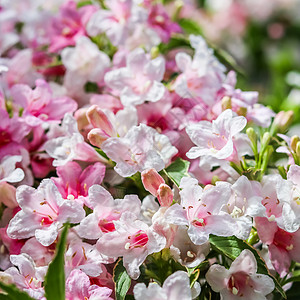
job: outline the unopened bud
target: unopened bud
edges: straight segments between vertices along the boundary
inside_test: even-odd
[[[251,127],[247,129],[246,132],[252,144],[255,145],[257,144],[257,135],[255,131],[255,130]]]
[[[109,138],[109,136],[105,134],[102,130],[98,128],[94,128],[89,132],[87,137],[90,143],[94,146],[101,148],[102,143]]]
[[[298,143],[297,141],[296,149],[296,153],[297,157],[299,157],[300,159],[300,140]]]
[[[160,185],[158,191],[158,195],[157,197],[159,201],[161,206],[165,206],[167,207],[171,205],[173,201],[173,193],[171,189],[167,184],[164,183]]]
[[[159,48],[155,46],[156,47],[152,47],[151,50],[150,54],[151,52],[151,58],[154,59],[158,57],[160,53],[159,50]]]
[[[89,122],[86,115],[87,109],[88,108],[79,108],[74,114],[75,119],[77,120],[78,130],[81,131],[82,131],[83,128],[89,125]]]
[[[231,99],[229,96],[224,96],[221,101],[222,109],[222,111],[225,111],[226,109],[230,109],[232,108]]]
[[[96,105],[92,105],[87,111],[86,114],[89,121],[92,125],[95,128],[99,128],[103,130],[107,135],[111,136],[115,136],[114,126],[113,128],[113,126],[104,112]]]
[[[291,124],[292,123],[294,114],[293,111],[289,111],[285,112],[286,111],[280,111],[276,116],[275,118],[272,126],[274,131],[279,133],[283,133],[288,129]]]
[[[8,183],[6,182],[1,182],[0,185],[0,203],[4,203],[7,207],[12,208],[12,209],[18,207],[18,204],[16,200],[16,188]]]
[[[244,116],[244,118],[247,114],[247,108],[245,107],[239,107],[237,110],[237,114],[240,116]]]
[[[291,141],[291,149],[295,152],[296,152],[296,148],[297,144],[300,140],[300,139],[297,135],[293,135],[295,136],[292,136]]]
[[[271,139],[271,134],[269,132],[265,132],[263,136],[261,141],[262,147],[268,145]]]
[[[144,186],[146,190],[150,192],[153,196],[157,197],[158,193],[158,190],[161,184],[165,184],[165,182],[161,175],[153,168],[145,170],[141,174],[141,178]]]

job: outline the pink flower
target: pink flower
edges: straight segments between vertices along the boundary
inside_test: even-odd
[[[114,300],[110,297],[112,290],[107,287],[102,287],[91,283],[89,277],[83,272],[79,270],[75,269],[70,274],[67,279],[66,284],[66,300],[79,300],[83,299],[96,300]]]
[[[36,86],[33,91],[28,85],[22,84],[17,84],[13,86],[11,90],[11,94],[13,98],[14,104],[16,104],[18,108],[23,110],[22,117],[28,125],[32,126],[36,126],[40,125],[44,122],[49,122],[54,121],[59,122],[63,118],[66,113],[73,113],[77,108],[77,103],[70,98],[66,97],[56,97],[51,94],[53,94],[51,89],[47,82],[39,78],[36,82]],[[60,107],[59,112],[57,109],[58,105]]]
[[[137,219],[135,215],[128,211],[122,214],[120,220],[114,221],[115,231],[113,231],[103,235],[97,242],[97,248],[99,252],[105,255],[116,258],[122,256],[123,258],[123,264],[131,278],[136,279],[140,276],[140,272],[139,268],[149,254],[160,251],[166,246],[166,239],[157,233],[145,223]]]
[[[107,154],[107,156],[117,163],[115,170],[118,174],[124,177],[127,177],[132,175],[139,171],[141,172],[146,169],[153,168],[160,172],[170,161],[173,156],[177,153],[177,149],[172,146],[168,138],[164,135],[160,134],[155,130],[141,123],[139,126],[133,126],[126,134],[123,138],[108,138],[101,146],[102,150]]]
[[[177,78],[174,85],[177,94],[184,98],[194,98],[200,102],[204,103],[209,106],[213,106],[218,91],[222,86],[222,81],[224,78],[225,67],[219,63],[213,54],[213,51],[207,47],[206,43],[202,37],[191,35],[190,40],[192,47],[196,50],[193,59],[186,53],[181,52],[176,55],[176,62],[177,66],[182,73]]]
[[[231,193],[230,189],[227,183],[219,182],[217,185],[203,191],[196,179],[184,177],[181,181],[180,188],[181,204],[176,203],[169,208],[165,213],[166,221],[172,224],[188,226],[188,234],[192,242],[197,245],[201,245],[207,242],[210,234],[214,234],[220,236],[230,236],[235,234],[235,223],[231,216],[221,211],[222,207],[227,203],[230,197]]]
[[[212,123],[208,121],[200,121],[199,123],[190,125],[186,128],[187,133],[191,139],[196,145],[196,147],[192,147],[187,154],[188,158],[194,159],[200,156],[207,155],[212,156],[219,159],[228,159],[236,153],[234,141],[234,137],[246,126],[247,122],[246,118],[239,116],[234,116],[233,112],[229,109],[223,112],[219,115],[217,119],[212,121]]]
[[[85,211],[79,203],[71,200],[64,200],[57,189],[54,183],[49,179],[44,179],[39,186],[37,190],[29,186],[23,185],[18,188],[16,198],[21,210],[10,221],[7,231],[9,237],[16,239],[20,239],[29,238],[35,236],[38,241],[44,246],[48,246],[56,240],[60,228],[65,222],[78,223],[85,217]]]
[[[197,297],[200,293],[200,286],[198,282],[196,282],[192,290],[190,287],[190,281],[189,277],[187,273],[183,271],[176,271],[166,279],[161,287],[156,283],[150,283],[148,287],[143,283],[139,283],[134,286],[134,296],[136,300],[150,300],[154,299],[167,300],[191,300]]]
[[[83,136],[79,133],[76,120],[72,115],[68,113],[64,117],[61,127],[57,129],[60,136],[48,140],[44,145],[45,150],[50,156],[54,158],[53,166],[58,166],[63,165],[70,161],[75,160],[79,160],[92,162],[99,161],[104,162],[108,162],[105,158],[98,154],[96,150],[90,145],[84,142]]]
[[[89,190],[89,198],[90,206],[93,210],[93,212],[84,218],[76,228],[76,232],[78,233],[80,237],[88,239],[97,239],[107,233],[115,231],[114,221],[119,220],[121,216],[124,212],[129,211],[137,216],[140,214],[141,207],[141,203],[136,195],[126,195],[124,199],[114,199],[108,191],[99,185],[93,185]]]
[[[111,88],[120,92],[120,97],[121,101],[124,106],[141,104],[147,101],[155,102],[160,100],[164,96],[165,88],[161,82],[165,71],[165,61],[162,57],[158,57],[152,60],[149,57],[142,48],[138,48],[128,54],[126,61],[126,67],[110,71],[105,76],[105,83]]]
[[[86,5],[77,9],[77,5],[75,1],[69,1],[60,6],[59,16],[52,19],[51,30],[51,43],[49,49],[50,52],[56,52],[68,46],[74,46],[78,37],[86,35],[85,27],[90,17],[96,10],[96,6],[90,5]]]
[[[148,18],[148,22],[150,26],[151,27],[157,32],[161,39],[163,43],[168,43],[169,40],[172,34],[172,33],[176,33],[181,32],[181,29],[179,25],[171,20],[165,9],[163,5],[159,4],[153,4],[151,3],[150,7],[148,9],[150,10]]]
[[[106,70],[110,65],[110,60],[106,53],[100,51],[96,44],[95,44],[87,37],[83,36],[77,39],[75,47],[70,47],[64,48],[61,54],[63,63],[67,70],[64,80],[64,84],[70,91],[70,92],[78,90],[78,88],[83,88],[84,84],[89,81],[99,83],[102,81]]]
[[[219,292],[223,300],[235,300],[243,298],[248,300],[267,299],[265,296],[272,292],[275,287],[273,280],[269,276],[261,274],[257,274],[257,262],[252,252],[246,249],[242,251],[240,255],[235,259],[228,270],[223,266],[215,264],[211,266],[206,275],[206,279],[207,281],[215,292]]]
[[[64,199],[78,199],[79,203],[86,204],[84,205],[90,206],[88,198],[88,191],[91,186],[95,184],[101,184],[105,174],[106,166],[99,162],[89,166],[83,170],[78,163],[74,162],[69,162],[62,166],[57,167],[56,171],[58,175],[58,178],[53,177],[51,178],[54,182],[58,189]]]
[[[267,218],[257,217],[255,220],[255,224],[259,237],[263,243],[268,245],[269,254],[272,264],[281,277],[283,277],[288,274],[291,261],[300,262],[300,228],[295,232],[291,233],[286,231],[282,229],[277,226],[276,221],[269,222]]]
[[[135,2],[131,0],[111,0],[106,3],[108,10],[101,9],[94,14],[91,18],[87,25],[87,31],[90,36],[95,36],[101,33],[106,33],[107,36],[112,43],[114,45],[118,46],[124,44],[128,37],[130,32],[142,21],[147,19],[147,11]]]
[[[10,259],[12,263],[15,267],[8,268],[5,273],[11,276],[14,284],[20,289],[26,291],[29,295],[35,299],[41,299],[44,295],[44,290],[42,286],[42,283],[47,270],[47,266],[45,267],[36,267],[34,262],[30,256],[26,254],[21,254],[19,255],[11,255]]]
[[[173,200],[173,193],[171,189],[167,184],[166,186],[164,179],[160,176],[156,170],[152,168],[153,169],[148,169],[142,172],[141,174],[141,178],[144,186],[146,190],[150,192],[153,196],[157,197],[159,201],[161,206],[169,206],[172,204]]]
[[[128,106],[114,114],[110,111],[106,109],[101,109],[97,105],[93,105],[87,110],[86,114],[88,121],[94,128],[88,133],[88,138],[91,143],[95,146],[101,148],[102,143],[110,137],[115,137],[119,136],[123,137],[128,131],[133,126],[137,125],[137,115],[135,107],[131,106]]]

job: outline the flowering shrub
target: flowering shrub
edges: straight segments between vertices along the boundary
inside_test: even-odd
[[[274,113],[271,108],[258,103],[258,93],[236,89],[236,74],[221,63],[200,35],[188,35],[186,27],[174,22],[166,7],[158,1],[119,0],[74,2],[69,1],[3,1],[0,6],[1,35],[0,40],[0,237],[0,298],[7,299],[103,300],[112,299],[270,299],[285,299],[295,281],[299,281],[300,243],[300,136],[287,137],[286,133],[292,121],[292,111]]]

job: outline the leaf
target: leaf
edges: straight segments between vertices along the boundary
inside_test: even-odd
[[[187,19],[183,18],[178,21],[178,22],[181,27],[184,31],[185,33],[189,34],[202,35],[202,31],[201,28],[198,23],[191,19]]]
[[[65,247],[67,235],[69,224],[67,223],[64,227],[59,241],[56,248],[56,254],[53,260],[49,265],[48,271],[45,278],[45,295],[48,300],[65,300],[65,280],[64,263],[64,259]]]
[[[127,273],[125,268],[123,265],[123,260],[119,259],[116,264],[113,271],[113,280],[115,284],[115,288],[116,300],[124,300],[127,293],[130,287],[131,283],[131,279]]]
[[[254,248],[247,243],[235,237],[236,236],[225,237],[210,235],[209,241],[214,250],[231,259],[231,260],[235,260],[240,254],[244,249],[248,249],[253,253],[256,259],[257,263],[257,273],[267,275],[271,277],[274,281],[275,287],[280,294],[286,299],[286,295],[280,284],[278,282],[270,273],[263,258],[259,255],[255,248]]]
[[[291,282],[300,282],[300,270],[297,270],[293,272],[292,277],[288,278],[285,282],[284,280],[284,285]]]
[[[170,51],[177,48],[181,48],[186,47],[192,49],[189,42],[183,35],[175,35],[177,36],[173,36],[170,40],[169,43],[162,43],[158,46],[160,53],[165,54]]]
[[[33,298],[32,298],[24,291],[19,290],[14,284],[7,285],[0,281],[0,288],[7,293],[7,295],[1,294],[0,295],[0,299],[15,300],[33,300]]]
[[[188,171],[190,163],[190,162],[187,161],[180,158],[177,159],[177,160],[167,167],[164,171],[169,178],[179,187],[181,179],[184,177],[189,177]]]

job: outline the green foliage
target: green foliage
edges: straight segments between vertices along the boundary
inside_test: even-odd
[[[186,270],[186,268],[185,268],[180,264],[174,260],[170,252],[170,249],[163,249],[163,250],[157,253],[152,254],[147,257],[145,270],[143,268],[142,272],[145,277],[146,278],[151,279],[155,279],[153,280],[157,281],[161,286],[166,279],[166,278],[175,272],[179,270],[187,271]]]
[[[127,273],[125,268],[123,265],[123,260],[119,259],[114,268],[113,273],[113,280],[115,284],[115,288],[116,300],[124,300],[127,293],[130,287],[131,283],[131,279]]]
[[[201,28],[198,23],[191,19],[187,19],[183,18],[178,21],[178,22],[181,27],[184,31],[185,33],[190,34],[202,35],[202,31]]]
[[[33,300],[27,293],[18,289],[15,285],[11,284],[12,285],[7,285],[0,281],[0,288],[7,293],[6,295],[2,294],[0,294],[0,300],[4,299],[9,300]]]
[[[264,274],[269,276],[273,279],[276,288],[279,293],[286,299],[285,293],[281,286],[278,282],[270,273],[263,258],[259,255],[255,248],[254,248],[244,241],[237,238],[235,236],[225,237],[210,235],[209,241],[213,249],[234,261],[241,253],[245,249],[250,250],[254,255],[256,259],[257,263],[257,272],[260,274]]]
[[[65,300],[65,282],[64,261],[65,247],[69,225],[70,224],[66,224],[61,234],[61,236],[56,249],[56,254],[53,260],[49,265],[48,271],[45,278],[45,295],[48,300]]]
[[[187,161],[180,158],[177,159],[177,160],[167,167],[164,171],[169,178],[179,187],[181,179],[184,177],[189,177],[188,171],[190,163],[190,162]]]

